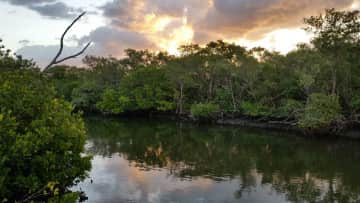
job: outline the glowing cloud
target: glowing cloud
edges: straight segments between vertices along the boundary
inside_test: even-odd
[[[287,53],[295,48],[297,44],[302,43],[307,43],[311,39],[311,35],[305,31],[301,29],[297,28],[298,29],[278,29],[266,34],[262,39],[254,41],[249,40],[242,38],[234,40],[227,40],[229,41],[249,48],[258,47],[262,47],[268,49],[268,50],[277,51],[283,54]]]
[[[188,44],[192,42],[194,37],[194,32],[193,28],[189,25],[188,26],[187,15],[187,10],[188,9],[184,8],[184,14],[182,18],[182,24],[179,28],[174,28],[167,38],[160,40],[159,47],[164,50],[165,50],[171,54],[175,55],[179,55],[179,49],[178,51],[179,46],[186,44]]]

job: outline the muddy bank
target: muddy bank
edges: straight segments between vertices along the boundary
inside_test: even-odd
[[[335,136],[354,139],[360,139],[360,127],[356,125],[351,124],[347,126],[340,130],[328,129],[322,129],[315,131],[307,131],[296,126],[295,122],[272,121],[259,121],[250,119],[242,118],[229,118],[225,119],[220,119],[216,120],[215,124],[225,125],[229,125],[245,127],[257,128],[273,130],[278,130],[289,131],[297,133],[304,135],[317,136]]]
[[[121,114],[105,114],[98,112],[88,112],[83,115],[88,116],[95,115],[99,116],[100,115],[104,117],[123,118],[138,118],[157,119],[161,119],[177,121],[197,123],[211,123],[217,125],[227,125],[243,127],[285,131],[293,132],[297,134],[308,136],[326,136],[341,137],[355,139],[360,139],[360,125],[357,123],[350,123],[340,129],[333,127],[320,129],[315,131],[309,131],[302,129],[297,126],[295,121],[289,121],[277,120],[253,118],[245,116],[229,117],[216,118],[205,120],[200,121],[195,119],[189,114],[177,115],[173,113],[145,112],[137,112]]]

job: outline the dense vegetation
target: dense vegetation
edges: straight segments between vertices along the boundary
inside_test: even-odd
[[[275,120],[297,126],[307,130],[324,129],[338,130],[350,124],[359,124],[360,104],[360,62],[357,58],[360,52],[360,36],[359,11],[353,11],[345,12],[328,9],[324,15],[316,16],[305,19],[306,30],[315,34],[310,44],[299,44],[297,49],[285,55],[259,48],[249,49],[222,41],[211,42],[203,47],[195,44],[185,45],[180,48],[181,55],[177,57],[161,52],[156,54],[146,50],[126,50],[126,57],[122,59],[88,56],[83,60],[89,69],[81,69],[73,67],[61,66],[55,67],[48,72],[53,80],[60,94],[79,108],[88,111],[96,111],[109,114],[129,113],[140,112],[144,113],[159,112],[175,113],[182,116],[191,114],[195,119],[245,116],[252,119],[259,119],[263,121]]]
[[[49,198],[63,194],[68,187],[85,178],[90,167],[90,159],[79,154],[84,151],[85,137],[85,126],[80,114],[73,113],[73,106],[68,102],[56,96],[55,88],[46,76],[37,69],[31,61],[24,60],[20,57],[11,57],[10,52],[0,48],[0,55],[0,202],[6,202],[39,200],[60,201],[69,202],[77,199],[77,194],[68,194],[60,198],[49,200]]]
[[[276,121],[298,126],[306,130],[324,129],[337,131],[349,125],[360,125],[360,62],[358,58],[360,51],[360,24],[359,11],[337,11],[329,8],[324,15],[316,16],[305,19],[306,29],[315,35],[310,44],[301,44],[293,51],[285,55],[259,48],[249,49],[222,41],[210,42],[204,47],[194,44],[180,46],[181,56],[171,56],[164,52],[154,53],[147,50],[126,50],[126,58],[121,58],[87,56],[84,61],[88,68],[61,66],[54,67],[42,72],[33,63],[18,56],[11,56],[11,51],[0,49],[0,201],[25,200],[50,197],[63,192],[77,181],[83,179],[90,167],[89,157],[82,157],[85,140],[85,128],[80,115],[73,110],[93,111],[108,114],[135,113],[156,113],[165,112],[183,117],[188,115],[197,120],[214,120],[220,118],[246,117],[263,121]]]

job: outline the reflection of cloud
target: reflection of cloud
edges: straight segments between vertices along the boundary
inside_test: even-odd
[[[185,202],[189,203],[196,202],[223,202],[234,203],[240,201],[234,197],[235,191],[239,190],[239,183],[237,179],[226,181],[218,182],[208,179],[199,177],[191,180],[180,180],[179,178],[169,175],[166,169],[143,170],[130,165],[128,161],[115,154],[110,158],[103,158],[99,156],[95,156],[92,162],[92,170],[89,176],[95,181],[91,184],[88,180],[81,184],[77,187],[83,189],[88,196],[90,202],[106,202],[110,203],[121,202],[140,202],[144,203],[171,202]],[[285,201],[283,196],[269,194],[271,190],[270,186],[261,186],[261,180],[258,178],[256,193],[249,193],[243,200],[247,201],[276,203]],[[255,176],[259,176],[259,174],[254,174]]]
[[[164,169],[160,170],[143,170],[130,165],[128,161],[115,154],[110,158],[103,158],[96,155],[92,162],[92,170],[89,176],[95,181],[91,184],[88,180],[78,186],[82,188],[88,196],[90,202],[106,202],[110,203],[121,202],[140,202],[144,203],[167,202],[185,202],[189,203],[196,202],[223,202],[234,203],[240,201],[235,198],[234,194],[239,188],[239,181],[237,177],[233,180],[217,182],[213,180],[199,177],[191,180],[182,180],[173,176],[169,176],[168,171]],[[261,174],[252,174],[257,177],[256,192],[245,195],[242,200],[256,202],[267,202],[271,203],[284,202],[284,197],[280,195],[271,195],[271,189],[269,185],[265,186],[261,186]]]

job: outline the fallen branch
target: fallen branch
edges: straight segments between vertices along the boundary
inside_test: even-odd
[[[79,52],[73,55],[65,57],[62,59],[58,60],[58,59],[62,53],[64,46],[64,40],[65,36],[67,33],[71,28],[80,18],[86,14],[86,12],[82,12],[76,19],[75,18],[72,22],[66,29],[62,35],[60,41],[60,47],[58,52],[51,62],[45,67],[43,71],[45,71],[51,67],[52,66],[56,64],[58,64],[72,58],[75,58],[80,55],[84,53],[87,48],[91,45],[91,42],[87,43],[85,47]]]

